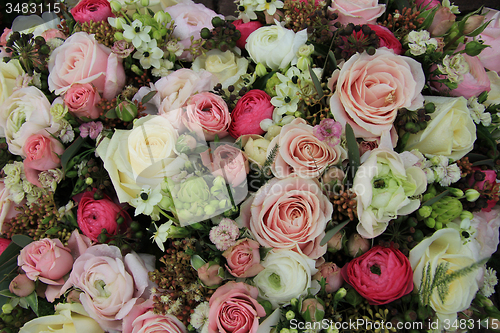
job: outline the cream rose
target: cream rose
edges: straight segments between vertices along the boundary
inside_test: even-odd
[[[330,107],[334,118],[345,126],[346,122],[351,125],[356,136],[372,141],[380,137],[384,131],[391,131],[398,109],[405,107],[413,111],[423,105],[423,99],[421,92],[425,83],[425,76],[420,63],[411,58],[397,55],[387,48],[379,48],[374,55],[370,56],[366,52],[353,55],[342,67],[340,72],[334,73],[334,78],[338,75],[336,91],[330,100]]]
[[[362,164],[357,170],[353,184],[353,189],[357,196],[357,210],[359,221],[357,228],[358,233],[365,238],[373,238],[383,233],[387,227],[389,221],[400,215],[408,215],[420,207],[420,200],[410,198],[425,192],[427,184],[427,179],[422,169],[412,166],[406,167],[398,153],[386,148],[377,148],[364,155],[361,160]]]
[[[298,298],[307,294],[312,286],[312,276],[318,271],[315,267],[315,261],[302,254],[288,250],[275,250],[268,253],[266,257],[261,263],[264,268],[254,279],[255,284],[259,290],[259,296],[264,299],[270,301],[274,308],[279,306],[288,302],[293,298]]]
[[[385,11],[385,4],[378,4],[378,0],[333,0],[329,9],[339,15],[337,21],[345,25],[352,23],[356,25],[369,24],[375,24],[378,17],[380,17]]]
[[[426,129],[410,136],[405,149],[410,150],[417,149],[424,154],[441,155],[456,160],[460,159],[473,149],[473,146],[476,139],[476,127],[470,115],[470,111],[467,107],[467,100],[463,97],[454,98],[450,97],[426,96],[424,100],[435,104],[436,108],[435,112],[431,114],[431,120],[428,124]]]
[[[423,240],[410,251],[409,260],[414,271],[413,280],[416,288],[420,287],[423,279],[425,278],[424,272],[429,266],[431,275],[433,276],[439,264],[449,264],[447,273],[455,271],[468,266],[476,262],[472,252],[469,248],[463,245],[460,234],[457,230],[450,228],[446,228],[437,231],[430,237]],[[452,323],[457,317],[457,313],[466,310],[470,305],[478,289],[478,284],[476,277],[478,271],[476,270],[468,274],[452,281],[449,285],[448,293],[443,302],[441,300],[436,289],[434,290],[429,299],[430,305],[435,311],[440,321],[448,319]]]
[[[56,311],[54,315],[38,317],[28,322],[20,329],[20,333],[66,333],[70,332],[81,333],[105,333],[94,319],[90,318],[88,314],[80,303],[60,303],[55,306]]]
[[[14,92],[6,99],[4,103],[0,104],[0,126],[3,130],[11,153],[16,155],[25,156],[23,149],[25,142],[31,135],[40,131],[40,130],[47,129],[53,125],[53,120],[50,111],[51,105],[44,93],[35,87],[32,86],[20,89]]]
[[[14,88],[16,87],[16,81],[17,77],[23,75],[24,72],[19,63],[18,59],[14,59],[6,63],[2,61],[0,63],[0,105],[2,105],[12,93]]]
[[[273,70],[284,69],[291,65],[296,64],[298,59],[297,52],[302,45],[306,43],[307,39],[307,31],[303,30],[296,33],[292,30],[286,29],[279,24],[276,20],[275,25],[261,27],[250,34],[247,40],[245,47],[253,61],[256,63],[261,63]]]
[[[242,75],[246,74],[249,62],[246,58],[237,56],[230,50],[223,52],[218,49],[212,49],[204,55],[200,55],[193,61],[191,69],[197,72],[204,69],[215,75],[218,78],[224,89],[231,85],[238,87],[242,85]]]
[[[500,104],[500,78],[499,76],[496,72],[490,71],[487,74],[487,75],[490,81],[490,85],[491,89],[488,93],[488,98],[486,102],[486,104]]]
[[[137,197],[143,186],[148,185],[153,188],[162,182],[165,177],[172,176],[178,173],[185,163],[185,155],[178,156],[174,150],[175,144],[178,136],[177,132],[172,126],[169,121],[161,116],[150,116],[137,119],[132,130],[116,130],[111,139],[104,138],[97,148],[97,152],[104,162],[104,166],[110,176],[120,202],[128,202]]]

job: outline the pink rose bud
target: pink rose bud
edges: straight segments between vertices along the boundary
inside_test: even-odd
[[[66,297],[66,301],[69,303],[81,303],[80,300],[80,294],[82,294],[82,292],[74,289],[68,293]]]
[[[357,257],[368,251],[370,247],[369,244],[368,240],[364,238],[358,234],[353,234],[349,239],[347,242],[347,250],[349,255],[353,257]]]
[[[42,33],[42,35],[41,35],[45,40],[47,42],[54,38],[59,38],[64,40],[68,37],[58,29],[49,29]]]
[[[204,265],[198,269],[198,276],[199,278],[205,286],[210,287],[216,286],[220,284],[223,280],[222,276],[223,272],[222,267],[214,262],[209,262]]]
[[[137,106],[132,102],[128,101],[122,101],[115,109],[118,118],[125,122],[129,122],[131,121],[137,116],[138,112]]]
[[[100,95],[97,91],[96,87],[89,83],[83,84],[76,83],[72,85],[64,96],[64,101],[68,108],[71,114],[79,118],[97,119],[101,112],[101,108],[97,106],[101,99]]]
[[[318,272],[312,278],[319,281],[324,277],[326,281],[325,290],[328,293],[332,293],[337,291],[342,285],[344,281],[341,272],[341,267],[338,267],[335,263],[327,262],[318,267]]]
[[[463,34],[466,35],[471,33],[482,25],[485,17],[481,15],[471,15],[467,20],[464,27]]]
[[[11,282],[9,286],[9,291],[19,297],[25,297],[31,294],[35,289],[35,283],[24,274],[20,274],[14,278]]]
[[[433,21],[431,25],[428,29],[432,37],[443,35],[452,27],[455,21],[456,17],[451,11],[448,7],[440,7],[436,12]]]
[[[323,319],[325,311],[324,308],[323,304],[318,300],[314,298],[308,298],[302,302],[301,309],[301,314],[304,319],[308,322],[319,322]]]
[[[197,141],[196,140],[193,136],[186,134],[182,134],[178,139],[175,146],[176,150],[180,153],[187,153],[191,152],[195,149],[197,145]]]
[[[246,238],[237,241],[236,244],[224,252],[223,255],[227,260],[227,264],[226,268],[228,269],[229,273],[236,277],[253,277],[265,268],[260,263],[259,243],[251,239]]]
[[[343,180],[345,175],[343,171],[339,168],[335,167],[330,167],[323,176],[323,182],[326,184],[331,183],[335,181],[341,181]]]
[[[337,232],[327,243],[328,251],[332,253],[336,253],[338,251],[342,249],[342,242],[344,235],[342,232]]]

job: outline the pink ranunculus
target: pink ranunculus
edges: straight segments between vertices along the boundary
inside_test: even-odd
[[[71,13],[76,21],[81,24],[92,21],[95,22],[106,21],[108,17],[114,17],[110,4],[108,0],[81,0],[75,7],[71,9]]]
[[[201,129],[203,133],[199,133],[204,141],[213,141],[216,135],[220,138],[226,137],[228,134],[227,130],[228,130],[231,120],[228,107],[225,101],[219,96],[209,92],[203,92],[192,96],[187,104],[185,118],[186,126],[193,131],[197,132]]]
[[[66,35],[58,29],[51,29],[44,31],[41,36],[45,39],[46,43],[47,42],[54,38],[59,38],[64,40],[66,39]]]
[[[415,3],[419,8],[423,8],[426,7],[426,10],[429,10],[441,4],[439,0],[416,0]]]
[[[68,246],[67,246],[70,250],[72,255],[75,260],[85,252],[88,248],[92,246],[92,242],[87,236],[83,235],[81,235],[77,229],[75,229],[68,240]]]
[[[244,21],[240,19],[238,20],[232,22],[232,23],[241,34],[241,35],[236,44],[240,49],[244,50],[245,48],[246,41],[249,35],[254,31],[263,26],[263,24],[258,21],[251,21],[246,23],[242,22]]]
[[[313,127],[307,124],[306,121],[300,118],[296,118],[290,123],[284,126],[281,130],[280,134],[273,139],[269,145],[268,150],[268,155],[277,144],[279,146],[278,153],[271,168],[274,175],[279,178],[285,178],[290,176],[297,175],[303,178],[318,178],[328,166],[336,164],[346,158],[347,154],[344,149],[337,145],[333,147],[328,145],[326,141],[322,141],[314,135]]]
[[[404,53],[401,43],[394,35],[389,29],[383,26],[374,24],[367,25],[374,31],[379,38],[380,43],[379,47],[386,47],[393,50],[395,54],[399,54],[400,55]]]
[[[471,221],[471,226],[477,230],[477,234],[475,236],[475,240],[479,242],[480,248],[477,258],[487,258],[497,251],[497,249],[499,242],[500,214],[500,208],[495,206],[492,210],[488,211],[483,210],[475,213],[473,218]]]
[[[213,287],[218,285],[222,283],[223,279],[220,275],[221,267],[220,265],[213,262],[209,262],[201,266],[197,271],[198,277],[203,284],[208,287]]]
[[[490,186],[494,185],[496,183],[497,175],[496,171],[494,170],[489,169],[483,170],[479,167],[473,167],[472,170],[475,171],[481,171],[485,176],[484,180],[480,181],[475,181],[473,177],[472,176],[469,180],[469,186],[473,187],[475,189],[479,190],[479,191],[484,189],[485,183],[488,182]],[[491,199],[487,201],[488,206],[482,209],[483,211],[488,212],[496,205],[497,201],[498,200],[496,200]]]
[[[213,27],[211,22],[213,18],[217,16],[223,18],[223,17],[200,3],[196,4],[189,0],[177,4],[166,8],[165,11],[170,14],[171,18],[175,21],[176,26],[172,37],[179,38],[185,48],[189,48],[191,44],[191,37],[194,40],[199,40],[201,30],[205,27],[212,31]],[[183,60],[193,61],[192,56],[190,52],[185,51],[180,58]]]
[[[45,284],[54,285],[60,285],[64,283],[63,276],[67,274],[72,269],[73,259],[69,249],[63,245],[59,239],[52,239],[46,238],[41,240],[32,242],[22,249],[18,257],[18,264],[30,279],[34,281],[38,279]]]
[[[106,99],[111,100],[121,91],[125,84],[125,74],[121,59],[107,47],[97,42],[92,34],[90,35],[85,32],[77,32],[71,36],[60,46],[55,49],[52,53],[48,63],[49,73],[48,82],[50,91],[54,92],[59,95],[64,94],[73,84],[80,83],[91,83],[96,87],[98,92]]]
[[[260,122],[265,119],[271,119],[275,107],[270,103],[271,98],[268,94],[261,90],[256,89],[252,89],[239,99],[234,109],[231,113],[232,122],[229,128],[229,132],[232,137],[236,139],[242,135],[249,134],[263,135],[265,133],[260,126]]]
[[[251,239],[245,238],[237,241],[236,244],[224,252],[223,255],[226,258],[227,262],[226,268],[228,269],[229,273],[236,277],[240,278],[253,277],[265,268],[260,263],[259,243]]]
[[[187,329],[182,322],[178,320],[175,316],[171,315],[155,314],[154,311],[153,302],[151,299],[144,301],[140,298],[137,303],[123,320],[123,324],[122,333],[157,333],[161,332],[176,333],[187,333]]]
[[[203,165],[209,169],[214,176],[222,176],[232,187],[236,187],[246,181],[246,177],[249,171],[249,162],[244,152],[234,146],[227,144],[219,145],[216,149],[212,151],[211,156],[206,152],[201,154]]]
[[[330,219],[333,211],[333,206],[329,200],[322,192],[321,186],[317,180],[297,177],[290,177],[283,179],[274,178],[258,190],[251,202],[251,206],[249,210],[242,208],[241,216],[243,226],[248,226],[261,246],[282,249],[290,249],[314,259],[318,259],[326,253],[326,245],[320,246],[321,241],[325,234],[325,226]]]
[[[500,11],[495,10],[488,8],[488,12],[485,17],[485,22],[492,20],[484,30],[479,36],[479,39],[483,40],[485,45],[491,46],[482,51],[478,56],[483,66],[491,71],[500,72],[500,59],[498,55],[500,51]]]
[[[68,90],[64,96],[64,101],[68,108],[70,112],[75,116],[79,118],[85,117],[92,120],[98,118],[102,110],[97,105],[101,99],[100,95],[97,91],[96,87],[91,84],[86,83],[82,84],[77,83],[72,85]]]
[[[144,261],[135,253],[130,253],[123,257],[118,247],[102,244],[89,247],[74,263],[69,278],[60,291],[60,296],[70,288],[75,287],[81,290],[80,301],[88,314],[106,331],[118,331],[122,329],[122,321],[133,308],[139,298],[147,296],[149,285],[148,270]]]
[[[399,109],[404,107],[414,111],[423,105],[424,98],[421,93],[425,83],[425,76],[420,63],[408,57],[396,55],[386,48],[379,48],[374,55],[370,56],[366,52],[353,55],[342,67],[338,76],[336,90],[330,101],[330,107],[334,118],[345,126],[346,123],[350,124],[354,131],[356,137],[360,137],[371,141],[380,138],[383,132],[391,130]]]
[[[238,283],[231,281],[216,290],[214,294],[210,297],[209,306],[210,307],[209,316],[208,333],[228,333],[232,332],[245,333],[256,333],[259,327],[259,318],[265,317],[266,313],[263,307],[256,300],[258,296],[259,292],[257,288],[241,282]]]
[[[85,192],[79,199],[77,215],[77,219],[78,225],[84,235],[88,237],[93,241],[98,241],[98,237],[104,227],[109,235],[116,235],[120,226],[117,223],[117,219],[121,217],[124,220],[123,225],[128,225],[130,220],[128,213],[106,195],[101,199],[95,201],[94,196],[95,190],[90,192]]]
[[[410,293],[413,289],[413,273],[411,265],[407,257],[403,255],[401,251],[393,248],[387,248],[380,246],[375,246],[369,251],[345,265],[341,271],[344,280],[349,284],[363,297],[372,305],[381,305],[390,303]]]
[[[27,180],[31,183],[39,187],[43,187],[38,178],[40,173],[41,172],[56,168],[60,166],[60,157],[63,153],[65,149],[61,142],[48,134],[32,134],[26,141],[23,148],[24,153],[26,157],[23,163]]]
[[[342,267],[338,267],[335,263],[327,262],[318,267],[318,271],[313,277],[313,279],[320,280],[324,277],[326,281],[325,290],[328,293],[336,292],[342,285],[344,281],[341,272]]]
[[[351,23],[355,25],[370,24],[375,24],[378,17],[379,17],[384,13],[386,8],[384,4],[378,4],[378,0],[334,0],[329,9],[338,15],[337,21],[344,25]]]
[[[456,16],[451,12],[450,8],[446,7],[440,7],[436,12],[433,19],[432,23],[428,29],[427,29],[432,37],[441,36],[448,32],[448,30],[452,27],[455,22]]]

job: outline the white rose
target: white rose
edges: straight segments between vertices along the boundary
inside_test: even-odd
[[[297,52],[302,45],[306,43],[307,39],[307,31],[303,30],[296,33],[291,30],[286,29],[277,22],[271,26],[265,26],[258,29],[251,33],[247,39],[245,47],[249,53],[252,60],[256,63],[261,63],[273,70],[284,69],[289,66],[297,63]]]
[[[385,148],[377,148],[368,153],[364,154],[361,160],[362,164],[358,169],[353,182],[353,189],[357,196],[357,210],[359,221],[357,232],[365,238],[373,238],[383,233],[387,227],[389,221],[400,215],[408,215],[420,207],[420,200],[409,198],[424,192],[427,186],[427,179],[425,174],[419,167],[411,166],[406,167],[398,153]]]
[[[0,61],[0,105],[4,103],[7,98],[11,95],[13,91],[16,86],[16,81],[17,77],[23,75],[24,72],[20,65],[19,61],[17,59],[13,59],[7,63]]]
[[[487,75],[490,81],[490,85],[491,89],[488,93],[488,98],[485,104],[487,105],[490,104],[500,104],[500,79],[499,75],[495,72],[490,70],[487,74]]]
[[[471,117],[467,104],[467,100],[463,97],[454,98],[450,97],[425,96],[425,101],[434,103],[436,107],[435,112],[431,114],[431,120],[427,125],[426,129],[410,136],[405,149],[408,150],[417,149],[424,154],[441,155],[456,160],[460,159],[473,149],[473,145],[476,139],[476,127]]]
[[[23,149],[24,144],[27,138],[33,134],[43,129],[48,128],[54,125],[50,111],[51,105],[44,93],[35,87],[32,86],[20,89],[12,93],[0,106],[0,126],[3,130],[11,153],[16,155],[25,156]],[[52,134],[56,130],[49,130]]]
[[[431,277],[440,263],[449,263],[447,274],[468,266],[476,262],[473,254],[469,247],[463,245],[459,231],[451,228],[446,228],[437,231],[430,237],[423,240],[410,251],[409,259],[414,273],[413,279],[416,289],[420,288],[424,275],[424,271],[429,264]],[[449,285],[448,293],[443,302],[441,300],[436,289],[432,293],[429,300],[430,306],[435,310],[438,317],[441,322],[447,319],[453,322],[457,317],[457,313],[466,310],[470,305],[478,289],[478,284],[476,278],[478,271],[476,270],[468,274],[452,281]]]
[[[128,202],[137,197],[143,186],[148,185],[154,188],[162,182],[164,178],[179,173],[186,160],[185,154],[178,156],[174,150],[175,145],[178,135],[168,120],[161,116],[154,116],[150,115],[136,120],[132,130],[116,130],[111,139],[104,138],[97,148],[97,152],[104,162],[104,166],[110,176],[120,202]]]
[[[317,272],[315,266],[315,260],[291,250],[272,250],[261,263],[264,268],[254,279],[255,284],[259,290],[259,296],[264,299],[270,301],[274,308],[286,303],[292,299],[307,295],[308,289],[312,287],[311,276]]]
[[[201,55],[196,58],[192,64],[191,69],[197,72],[204,69],[215,75],[218,78],[224,89],[231,85],[239,87],[242,82],[242,75],[246,74],[249,61],[245,58],[236,56],[233,52],[229,51],[223,52],[218,49],[214,49],[203,55]]]

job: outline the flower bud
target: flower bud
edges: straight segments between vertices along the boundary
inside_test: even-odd
[[[14,308],[10,303],[7,303],[2,306],[2,313],[7,315],[11,313],[12,312]]]
[[[300,57],[307,57],[311,55],[314,51],[314,45],[310,45],[304,44],[300,46],[297,52],[297,55]]]
[[[255,70],[256,75],[260,77],[264,76],[268,73],[266,68],[263,64],[259,62],[256,67]]]
[[[155,13],[154,18],[159,24],[168,23],[171,21],[171,17],[168,13],[161,11],[157,11],[159,12]]]
[[[444,35],[453,25],[455,21],[456,17],[451,11],[449,7],[440,7],[436,12],[431,26],[427,29],[430,33],[432,37]]]
[[[178,139],[175,146],[176,150],[180,153],[189,153],[193,151],[196,147],[197,143],[196,139],[192,136],[187,134],[182,134]]]
[[[344,179],[345,173],[340,168],[336,167],[330,167],[325,174],[324,174],[322,179],[325,184],[327,184],[331,183],[335,181],[340,181],[340,182]]]
[[[305,72],[308,70],[312,63],[312,59],[309,57],[299,57],[296,67],[297,66],[301,71]]]
[[[465,191],[465,196],[468,202],[474,202],[479,198],[480,194],[477,190],[473,189],[469,189]]]
[[[356,233],[356,234],[351,235],[347,243],[347,251],[349,256],[355,257],[359,256],[364,253],[370,248],[368,240]]]
[[[467,35],[471,33],[482,25],[484,20],[484,16],[480,15],[471,15],[467,20],[464,27],[463,34]]]
[[[432,212],[432,208],[429,206],[422,206],[418,211],[419,216],[423,218],[426,218],[430,216]]]
[[[111,0],[113,1],[110,1],[110,5],[113,12],[117,12],[121,10],[122,8],[122,6],[120,2],[115,0]]]
[[[14,278],[11,282],[9,286],[9,291],[19,297],[25,297],[31,294],[35,289],[35,282],[27,277],[26,274],[20,274]]]
[[[461,190],[457,188],[450,187],[446,189],[448,189],[449,190],[450,194],[451,194],[456,197],[462,197],[464,194],[465,193]]]
[[[310,298],[303,301],[301,306],[301,310],[300,311],[303,318],[308,322],[319,322],[323,319],[325,311],[324,308],[323,304],[317,299],[313,298]]]
[[[460,219],[465,220],[463,219],[467,219],[472,220],[474,217],[473,213],[469,212],[471,211],[463,210],[460,215]]]
[[[222,277],[224,273],[223,268],[219,265],[211,261],[207,263],[198,269],[198,276],[201,281],[205,286],[210,287],[214,287],[219,285],[223,281]]]
[[[144,71],[136,65],[135,64],[131,66],[131,71],[140,76],[143,75]],[[119,39],[123,39],[123,35],[122,34],[122,38]],[[115,37],[116,39],[116,35],[115,33]]]
[[[81,303],[80,300],[80,295],[82,292],[75,289],[73,289],[67,294],[66,301],[70,303]]]
[[[347,292],[348,291],[344,288],[340,288],[335,295],[334,298],[335,301],[338,301],[342,299],[346,296]]]
[[[325,290],[328,293],[332,293],[337,291],[343,284],[344,280],[341,274],[341,269],[335,263],[327,262],[318,267],[318,271],[313,277],[313,279],[320,281],[323,277],[326,281]]]
[[[286,312],[286,318],[287,320],[291,320],[295,318],[295,314],[294,311],[290,310]]]
[[[338,232],[327,242],[327,247],[329,252],[334,253],[342,249],[342,242],[344,235],[342,231]]]
[[[126,122],[130,122],[131,121],[137,116],[138,112],[137,106],[133,103],[129,101],[122,101],[115,109],[116,115],[117,113],[118,118]]]
[[[149,0],[142,0],[140,1],[141,5],[141,6],[145,7],[149,6]]]
[[[120,40],[124,40],[124,37],[122,33],[120,32],[115,32],[114,36],[115,40],[119,41]]]

